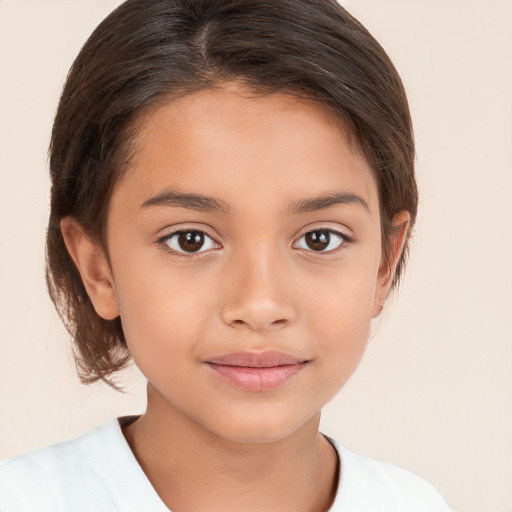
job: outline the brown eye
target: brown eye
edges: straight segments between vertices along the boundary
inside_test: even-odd
[[[178,239],[178,244],[184,251],[189,252],[195,252],[202,248],[204,241],[204,233],[196,231],[192,231],[188,232],[183,232],[179,234]]]
[[[311,250],[317,252],[327,252],[335,249],[342,245],[345,240],[341,234],[333,230],[321,229],[308,232],[302,236],[297,244],[298,248]]]
[[[197,253],[214,248],[218,245],[205,233],[197,230],[192,230],[188,231],[180,231],[172,234],[164,239],[165,244],[174,251],[180,253]]]
[[[330,238],[330,234],[325,231],[314,231],[308,233],[305,235],[306,243],[308,247],[316,251],[320,251],[325,249],[329,244]]]

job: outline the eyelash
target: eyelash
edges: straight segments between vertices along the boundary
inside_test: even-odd
[[[169,246],[169,241],[182,234],[197,233],[203,236],[203,240],[209,238],[215,245],[220,246],[220,244],[204,230],[193,228],[188,229],[181,229],[170,233],[157,239],[157,244],[161,246],[165,250],[170,253],[179,257],[187,258],[191,258],[207,252],[211,249],[189,252],[177,250]],[[324,227],[317,227],[319,228],[309,230],[303,233],[294,244],[294,245],[308,234],[318,232],[326,232],[330,234],[339,237],[341,240],[337,247],[328,251],[318,251],[308,248],[300,248],[314,254],[332,254],[339,251],[345,246],[355,242],[354,238],[340,231]]]

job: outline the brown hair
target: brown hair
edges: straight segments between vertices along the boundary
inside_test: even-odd
[[[107,250],[103,237],[109,200],[133,146],[135,118],[148,109],[169,98],[212,87],[222,82],[236,79],[259,92],[287,91],[322,101],[338,115],[374,170],[379,187],[384,256],[390,257],[389,239],[394,215],[401,210],[410,211],[412,227],[417,213],[417,190],[414,175],[414,147],[411,121],[405,93],[399,76],[384,50],[362,25],[333,0],[128,0],[111,13],[92,33],[74,62],[63,90],[53,128],[50,150],[51,208],[47,237],[47,281],[50,295],[74,342],[77,369],[84,384],[102,379],[113,386],[112,374],[128,364],[129,358],[120,320],[105,321],[95,311],[76,268],[65,247],[60,227],[60,220],[68,216],[77,220],[93,240]],[[406,249],[399,261],[393,284],[397,283],[405,265]]]

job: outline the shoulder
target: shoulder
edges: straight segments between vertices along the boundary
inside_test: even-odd
[[[7,512],[22,510],[54,511],[65,510],[83,510],[82,506],[71,508],[75,504],[87,503],[88,507],[100,506],[102,510],[110,510],[109,505],[112,501],[103,479],[98,473],[93,459],[95,451],[113,428],[113,424],[108,424],[76,439],[31,452],[0,463],[0,510]]]
[[[449,512],[450,510],[446,502],[437,489],[429,483],[418,476],[399,467],[359,455],[333,441],[340,456],[342,466],[338,491],[337,502],[340,508],[333,508],[332,512],[355,512],[371,510],[378,510],[384,512]]]

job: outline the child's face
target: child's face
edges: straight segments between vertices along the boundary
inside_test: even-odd
[[[320,410],[346,382],[359,363],[367,342],[371,322],[386,294],[389,280],[381,265],[381,239],[378,194],[375,178],[365,159],[352,151],[345,136],[320,105],[279,94],[256,98],[232,83],[228,88],[186,96],[156,110],[145,120],[132,165],[113,193],[109,212],[107,236],[111,264],[113,289],[110,308],[118,309],[129,348],[135,362],[150,381],[150,404],[157,401],[160,409],[178,412],[224,438],[250,441],[277,440],[318,419]],[[180,197],[180,193],[207,196],[208,200]],[[235,368],[231,365],[275,366],[271,368]],[[311,200],[336,194],[339,200]],[[283,355],[265,357],[265,351],[277,351]],[[247,354],[263,357],[248,361]]]

